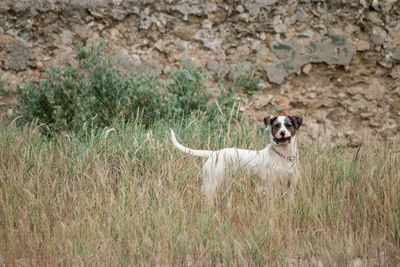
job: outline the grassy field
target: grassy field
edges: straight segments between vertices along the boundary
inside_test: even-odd
[[[299,145],[301,178],[296,189],[294,203],[290,204],[279,189],[271,200],[265,196],[260,179],[240,172],[232,175],[221,188],[215,206],[207,205],[201,191],[201,167],[204,160],[183,154],[174,149],[169,139],[167,122],[157,122],[150,131],[135,123],[117,124],[96,133],[88,133],[86,137],[62,134],[51,140],[42,137],[36,127],[15,128],[11,125],[2,125],[0,132],[0,265],[22,264],[79,265],[232,265],[313,266],[318,264],[341,266],[362,263],[366,265],[398,265],[400,261],[400,162],[399,139],[388,143],[374,136],[364,136],[361,148],[350,150],[340,147],[320,145],[316,142],[310,146]],[[219,130],[198,119],[189,119],[172,125],[182,143],[191,147],[217,149],[228,146],[252,149],[260,149],[268,143],[268,136],[262,126],[244,122]]]

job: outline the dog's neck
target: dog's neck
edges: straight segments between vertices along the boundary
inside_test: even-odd
[[[283,157],[290,158],[297,157],[297,144],[296,137],[294,136],[289,144],[276,144],[275,142],[271,142],[271,145],[272,149],[276,151],[277,153],[278,154]]]

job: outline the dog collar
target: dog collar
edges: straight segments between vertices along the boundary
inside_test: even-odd
[[[272,150],[280,156],[285,159],[291,162],[296,160],[297,159],[297,155],[291,156],[286,156],[277,151],[274,147],[275,146],[271,146]]]

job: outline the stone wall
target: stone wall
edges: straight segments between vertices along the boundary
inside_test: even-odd
[[[399,134],[400,118],[400,5],[399,1],[341,0],[326,1],[310,0],[289,1],[266,0],[195,1],[107,0],[1,0],[0,5],[0,87],[9,84],[13,85],[31,80],[38,81],[46,77],[46,68],[73,64],[78,41],[86,45],[99,37],[107,41],[106,53],[115,54],[124,60],[124,71],[128,74],[152,69],[165,73],[179,67],[181,60],[187,60],[205,68],[215,80],[208,85],[215,89],[217,76],[229,82],[236,65],[242,62],[255,62],[257,73],[263,80],[263,90],[251,96],[241,94],[243,101],[242,110],[259,120],[278,105],[283,112],[301,114],[306,118],[304,127],[311,138],[328,137],[338,141],[355,143],[365,129],[371,129],[387,137]]]

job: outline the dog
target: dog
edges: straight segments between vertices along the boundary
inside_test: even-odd
[[[195,150],[181,145],[176,139],[174,131],[171,128],[171,139],[174,146],[183,152],[195,156],[208,158],[203,167],[203,190],[208,200],[212,201],[215,197],[218,186],[222,183],[226,170],[235,171],[239,168],[249,170],[252,175],[257,175],[266,181],[270,188],[277,179],[287,179],[283,181],[289,183],[289,197],[293,202],[294,194],[294,189],[298,182],[299,177],[297,164],[298,160],[296,134],[302,124],[302,118],[297,116],[269,116],[264,118],[264,122],[266,129],[270,128],[270,143],[264,149],[259,151],[234,148],[225,148],[217,151],[205,150]]]

